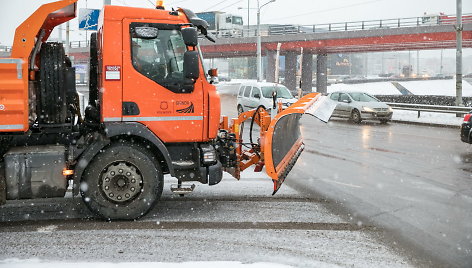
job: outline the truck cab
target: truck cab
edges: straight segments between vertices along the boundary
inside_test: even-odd
[[[216,137],[219,124],[220,104],[219,97],[214,86],[207,81],[197,46],[186,45],[182,31],[191,26],[184,12],[172,12],[156,9],[110,6],[105,6],[100,18],[97,36],[98,74],[97,88],[91,88],[92,91],[99,90],[100,122],[138,122],[144,125],[165,143],[188,142],[206,142]],[[192,68],[194,69],[188,78],[188,71]],[[187,77],[183,76],[187,70]]]

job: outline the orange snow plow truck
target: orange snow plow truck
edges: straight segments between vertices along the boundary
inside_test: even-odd
[[[278,190],[303,149],[299,120],[302,114],[316,112],[322,99],[318,93],[310,93],[285,110],[278,104],[278,113],[270,115],[264,108],[248,111],[231,120],[220,115],[220,99],[215,87],[208,80],[202,64],[203,59],[198,44],[198,38],[212,39],[207,33],[208,24],[188,9],[165,10],[160,6],[154,9],[113,6],[105,6],[100,15],[97,32],[90,36],[89,99],[86,111],[80,111],[79,99],[75,84],[75,70],[61,43],[46,42],[54,27],[76,17],[77,0],[62,0],[41,6],[17,28],[10,58],[0,58],[0,205],[8,200],[64,197],[70,186],[74,197],[80,194],[87,207],[96,215],[105,219],[131,220],[143,216],[157,203],[163,190],[164,174],[170,174],[178,182],[170,188],[179,195],[190,192],[195,188],[182,182],[197,182],[214,186],[220,182],[224,171],[239,179],[241,171],[252,166],[258,171],[265,170],[274,183],[273,194]],[[257,140],[248,142],[241,139],[244,120],[258,125]],[[215,75],[217,70],[210,70],[208,75]]]

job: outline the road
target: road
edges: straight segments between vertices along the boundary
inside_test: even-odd
[[[169,190],[170,178],[166,179],[167,186],[161,201],[147,216],[136,222],[107,222],[91,219],[80,219],[90,216],[80,200],[72,198],[49,200],[10,201],[0,212],[3,221],[0,225],[0,260],[9,258],[27,259],[38,258],[43,261],[84,262],[162,262],[169,263],[195,261],[230,261],[248,263],[273,263],[304,267],[386,267],[413,267],[422,260],[384,242],[381,231],[373,226],[350,223],[346,217],[335,214],[328,209],[330,201],[311,197],[286,186],[275,197],[271,196],[272,182],[261,174],[249,173],[244,174],[244,180],[240,182],[226,176],[218,186],[198,186],[194,193],[183,198],[172,194]],[[10,267],[19,261],[12,260],[4,265],[0,262],[0,267]]]
[[[234,261],[246,263],[268,262],[303,267],[415,267],[446,266],[469,267],[470,262],[471,194],[472,151],[469,146],[460,142],[457,129],[435,128],[397,124],[382,125],[374,123],[353,124],[340,120],[325,124],[306,116],[302,120],[306,149],[277,195],[271,197],[272,183],[263,173],[246,172],[240,182],[227,176],[216,186],[197,186],[195,192],[182,198],[169,192],[169,184],[176,182],[168,177],[162,200],[149,215],[136,222],[104,222],[93,219],[79,198],[43,200],[10,201],[0,209],[0,260],[11,258],[27,259],[38,258],[44,261],[94,262],[145,262]],[[234,96],[222,95],[224,113],[235,116]],[[0,263],[7,268],[11,263]]]
[[[353,124],[340,120],[324,124],[305,117],[303,121],[303,130],[306,146],[306,150],[287,180],[287,184],[297,189],[303,189],[314,194],[318,194],[338,203],[349,213],[359,220],[387,228],[393,236],[402,237],[403,241],[412,246],[453,265],[467,267],[472,267],[472,148],[459,140],[459,129],[395,124],[382,125],[374,123]]]

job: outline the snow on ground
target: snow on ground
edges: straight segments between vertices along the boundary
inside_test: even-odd
[[[350,84],[344,84],[340,83],[338,84],[331,84],[328,88],[328,93],[337,91],[360,92],[364,92],[373,95],[399,95],[401,94],[391,82],[374,82],[372,83]]]
[[[442,125],[459,127],[463,121],[463,117],[456,117],[455,114],[438,113],[426,112],[421,112],[419,119],[416,111],[394,110],[392,120],[396,121],[407,122]]]
[[[447,80],[432,80],[416,81],[400,82],[400,84],[406,88],[415,95],[428,95],[451,96],[456,96],[456,83],[455,79],[449,79]],[[462,92],[463,91],[462,95],[465,97],[472,97],[472,85],[466,81],[463,81],[462,88],[463,86]]]
[[[454,79],[449,79],[447,80],[433,80],[411,81],[400,82],[398,83],[415,95],[427,95],[450,96],[456,96],[456,85]],[[346,91],[350,92],[355,91],[365,92],[372,95],[401,95],[400,91],[390,82],[374,82],[370,83],[350,84],[333,84],[328,86],[328,93],[336,91]],[[463,96],[468,97],[472,96],[472,85],[465,81],[463,81]]]
[[[129,262],[117,263],[95,262],[78,262],[74,263],[68,262],[49,262],[36,259],[25,260],[13,259],[7,259],[0,262],[0,268],[4,267],[7,268],[29,268],[33,267],[38,268],[61,268],[65,267],[72,268],[80,268],[84,267],[93,268],[126,268],[130,267],[151,268],[161,267],[172,268],[217,268],[221,267],[230,268],[251,268],[255,267],[260,268],[287,268],[292,266],[272,263],[260,263],[244,264],[240,262],[189,262],[175,263],[153,262]]]

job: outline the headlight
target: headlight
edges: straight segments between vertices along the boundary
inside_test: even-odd
[[[372,108],[363,106],[363,111],[368,112],[374,112],[374,110]]]
[[[217,160],[217,155],[215,150],[213,146],[209,145],[201,145],[201,151],[203,164],[207,165],[211,165],[216,164]]]
[[[389,105],[388,110],[389,112],[393,112],[393,110]]]

